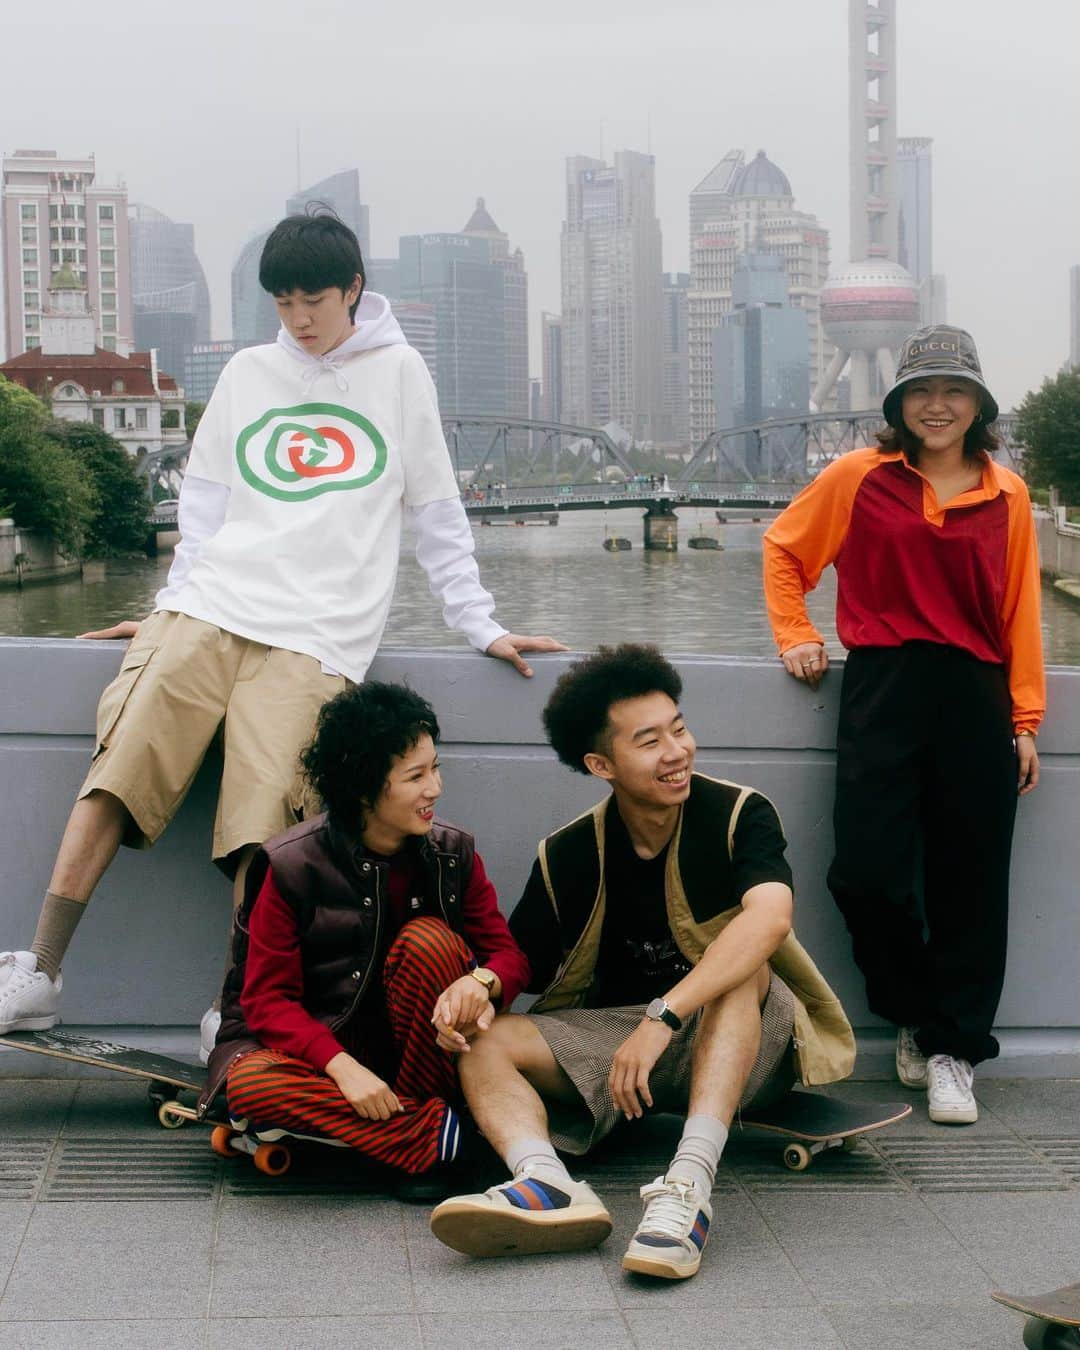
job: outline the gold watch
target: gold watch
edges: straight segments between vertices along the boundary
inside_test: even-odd
[[[493,992],[497,976],[489,969],[481,967],[475,967],[468,973],[475,979],[485,988],[488,994],[489,998],[493,998]]]

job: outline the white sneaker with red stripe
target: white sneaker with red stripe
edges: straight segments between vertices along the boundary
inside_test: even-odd
[[[711,1222],[711,1204],[690,1180],[669,1175],[641,1188],[640,1194],[645,1203],[643,1216],[622,1260],[623,1270],[667,1279],[686,1279],[697,1273]]]

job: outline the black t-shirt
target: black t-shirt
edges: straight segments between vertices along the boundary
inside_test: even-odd
[[[641,859],[636,853],[613,796],[607,811],[605,837],[605,881],[606,905],[596,972],[588,1003],[592,1007],[634,1006],[666,994],[691,968],[672,937],[667,915],[664,881],[670,843],[653,859]],[[784,855],[786,844],[777,813],[767,799],[756,793],[745,800],[736,827],[732,857],[733,887],[721,909],[737,905],[751,887],[770,881],[792,886],[791,872]],[[726,848],[726,839],[717,839],[717,846]]]

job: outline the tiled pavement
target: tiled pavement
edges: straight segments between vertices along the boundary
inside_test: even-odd
[[[986,1081],[978,1126],[951,1130],[931,1125],[917,1096],[915,1116],[849,1154],[828,1154],[802,1175],[784,1170],[775,1143],[738,1137],[728,1149],[715,1196],[713,1232],[700,1275],[683,1285],[624,1276],[619,1257],[640,1213],[635,1187],[656,1175],[673,1134],[670,1120],[632,1128],[583,1170],[612,1208],[616,1231],[601,1250],[573,1256],[473,1262],[443,1248],[428,1233],[425,1212],[376,1195],[343,1154],[321,1150],[278,1181],[263,1178],[245,1158],[225,1164],[211,1154],[201,1126],[168,1134],[155,1125],[139,1085],[99,1079],[0,1081],[0,1350],[222,1350],[244,1344],[283,1350],[536,1348],[717,1346],[735,1350],[993,1350],[1021,1345],[1022,1319],[988,1300],[989,1289],[1045,1290],[1080,1279],[1080,1081]],[[905,1095],[894,1084],[850,1083],[841,1095],[878,1099]]]

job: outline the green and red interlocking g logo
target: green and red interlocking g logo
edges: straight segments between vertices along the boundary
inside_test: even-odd
[[[386,468],[387,450],[383,437],[369,420],[347,408],[327,403],[310,403],[287,408],[271,409],[241,431],[236,444],[237,464],[245,481],[254,489],[280,501],[306,501],[329,491],[342,491],[365,487],[378,479]]]

